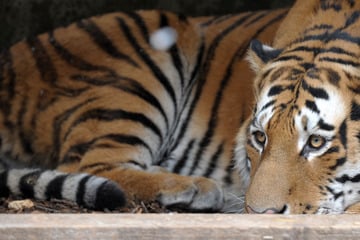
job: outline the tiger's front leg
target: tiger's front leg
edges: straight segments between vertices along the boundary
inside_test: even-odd
[[[147,166],[132,160],[128,161],[118,161],[119,155],[124,157],[125,151],[121,148],[117,149],[99,149],[90,151],[84,154],[80,161],[76,162],[62,164],[58,169],[62,171],[71,172],[84,172],[108,178],[118,183],[125,193],[128,199],[135,199],[145,201],[152,201],[156,200],[160,203],[166,206],[179,206],[185,209],[198,211],[205,210],[215,211],[222,209],[224,202],[224,195],[221,187],[214,181],[208,178],[189,176],[184,176],[168,172],[164,169],[163,171],[158,167]]]

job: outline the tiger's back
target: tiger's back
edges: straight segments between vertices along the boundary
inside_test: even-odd
[[[243,203],[238,199],[243,193],[245,185],[237,170],[233,168],[232,155],[233,140],[237,129],[249,113],[248,105],[253,99],[249,90],[251,74],[242,58],[251,38],[256,37],[271,42],[272,33],[284,14],[285,10],[271,12],[247,13],[220,18],[189,18],[165,12],[153,11],[144,11],[133,13],[115,13],[83,20],[64,28],[20,42],[1,54],[0,68],[2,87],[0,91],[0,135],[2,142],[3,164],[12,165],[16,163],[52,168],[69,173],[85,172],[112,180],[131,198],[146,200],[157,200],[166,205],[180,204],[192,209],[209,209],[229,211],[240,211]],[[178,34],[176,44],[166,51],[152,49],[148,41],[152,32],[170,25]],[[53,192],[63,192],[66,176],[48,178]],[[84,179],[82,188],[89,188]],[[34,179],[40,179],[42,173],[38,173]],[[239,202],[233,206],[234,199]]]

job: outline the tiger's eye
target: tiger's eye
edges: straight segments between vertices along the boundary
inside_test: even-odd
[[[254,131],[254,137],[257,143],[262,146],[264,145],[266,140],[266,136],[265,133],[264,133],[260,131],[256,131],[255,133]]]
[[[314,149],[318,149],[324,146],[324,145],[326,141],[327,140],[323,137],[318,135],[311,135],[308,141],[309,148],[310,147]]]

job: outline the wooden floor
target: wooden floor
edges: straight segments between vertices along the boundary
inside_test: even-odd
[[[0,214],[0,239],[24,239],[28,240],[49,239],[94,239],[98,240],[105,239],[129,239],[159,240],[164,239],[168,240],[201,239],[207,240],[214,239],[263,239],[267,240],[276,239],[360,239],[360,215],[330,215],[326,216],[306,215],[280,216],[262,215],[196,214]]]

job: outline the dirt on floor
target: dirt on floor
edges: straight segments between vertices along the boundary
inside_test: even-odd
[[[0,214],[3,213],[100,213],[100,212],[85,208],[80,206],[73,202],[65,200],[52,199],[47,201],[43,200],[27,199],[21,199],[11,196],[7,198],[0,198]],[[105,210],[101,212],[110,213],[134,213],[138,214],[147,213],[172,213],[185,212],[178,209],[170,209],[163,206],[156,202],[145,203],[141,201],[129,201],[126,207],[121,208],[110,211],[109,210]]]

